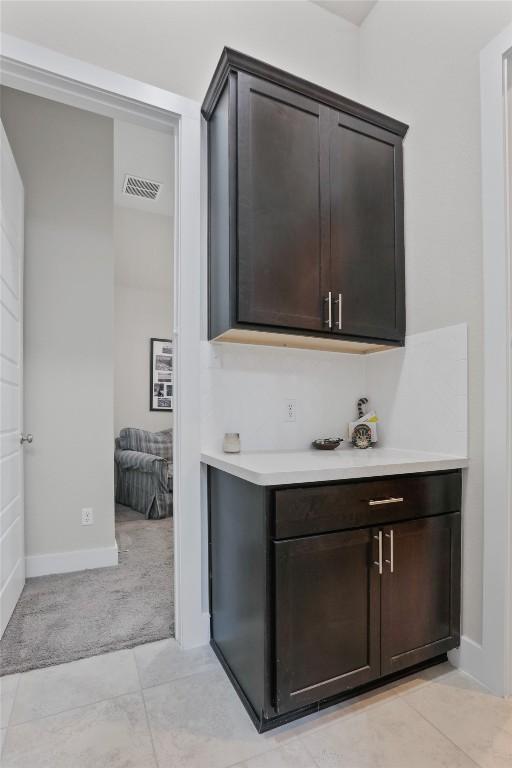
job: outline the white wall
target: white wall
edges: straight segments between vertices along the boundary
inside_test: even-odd
[[[358,60],[357,56],[358,28],[311,3],[302,1],[268,2],[208,2],[3,2],[1,6],[3,31],[199,101],[203,98],[223,47],[227,45],[352,97],[357,95]]]
[[[114,205],[166,216],[172,215],[175,204],[174,198],[175,172],[174,166],[175,140],[170,126],[166,130],[154,130],[146,126],[115,119],[114,124]],[[161,186],[156,199],[146,199],[142,197],[131,197],[123,192],[126,175],[138,176],[146,180],[159,182]]]
[[[114,543],[113,478],[113,384],[112,344],[113,312],[112,169],[112,120],[9,89],[2,89],[1,114],[25,187],[24,385],[25,430],[34,434],[34,442],[25,452],[26,552],[30,561],[49,553],[112,547]],[[81,525],[81,507],[93,507],[96,524],[85,527]]]
[[[172,270],[173,248],[172,217],[116,206],[114,212],[115,288],[114,303],[114,429],[117,436],[121,428],[130,426],[156,431],[172,426],[172,412],[150,412],[149,407],[149,380],[150,338],[172,338]]]
[[[469,419],[470,463],[464,508],[463,595],[463,633],[480,643],[482,627],[482,528],[483,502],[482,475],[483,363],[482,334],[482,237],[481,231],[479,50],[512,19],[512,4],[497,2],[380,2],[362,25],[360,37],[360,100],[411,124],[404,150],[407,318],[408,334],[466,321],[469,327]]]

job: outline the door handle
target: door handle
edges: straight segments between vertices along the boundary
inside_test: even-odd
[[[342,313],[343,301],[343,297],[342,293],[338,293],[338,298],[335,302],[338,306],[338,315],[337,326],[339,330],[342,330]]]
[[[378,566],[379,571],[379,575],[382,575],[383,571],[383,559],[382,536],[382,531],[379,531],[378,535],[374,535],[373,539],[378,540],[378,560],[373,562],[373,564]]]
[[[390,539],[390,559],[386,559],[386,563],[390,565],[390,572],[393,573],[394,571],[394,530],[391,528],[390,532],[385,534],[386,538]]]
[[[26,433],[21,433],[20,438],[20,443],[22,446],[25,442],[31,444],[33,441],[33,435],[29,433],[25,434]]]
[[[368,506],[373,506],[389,504],[400,503],[404,502],[404,497],[391,497],[384,499],[373,499],[368,501]]]
[[[327,297],[323,301],[327,302],[328,308],[328,319],[325,321],[329,329],[332,329],[332,293],[333,292],[329,291]]]

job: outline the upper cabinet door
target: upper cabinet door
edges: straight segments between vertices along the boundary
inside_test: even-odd
[[[328,173],[328,132],[329,110],[324,106],[292,91],[240,72],[238,76],[237,103],[238,137],[238,211],[238,275],[237,320],[241,323],[314,331],[326,328],[327,307],[324,297],[327,291],[322,268],[328,253]]]
[[[330,282],[333,298],[336,302],[334,309],[335,331],[343,334],[389,340],[402,340],[405,332],[403,207],[402,140],[395,134],[374,126],[372,124],[333,110],[331,114],[330,169],[331,205]]]

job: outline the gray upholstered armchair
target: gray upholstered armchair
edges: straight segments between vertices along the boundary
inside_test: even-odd
[[[155,433],[133,428],[123,428],[116,439],[115,460],[117,467],[116,502],[129,506],[143,514],[146,518],[157,519],[172,515],[172,492],[173,484],[172,461],[172,429]]]

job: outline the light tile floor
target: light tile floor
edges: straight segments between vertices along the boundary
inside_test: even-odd
[[[433,668],[263,735],[258,735],[212,652],[207,647],[183,653],[172,639],[0,679],[1,768],[224,768],[476,768],[512,768],[512,702],[494,697],[468,677],[445,665]]]

